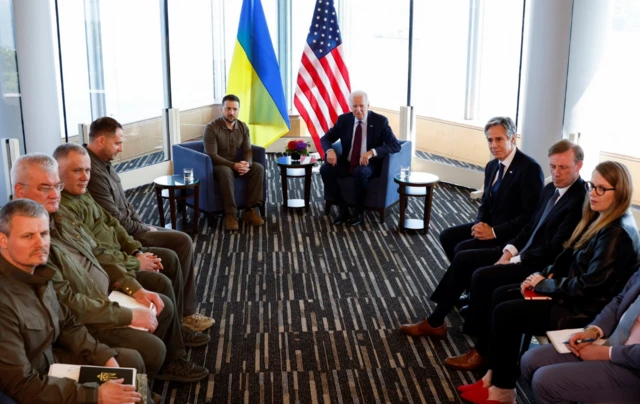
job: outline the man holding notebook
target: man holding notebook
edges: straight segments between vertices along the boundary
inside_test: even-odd
[[[0,390],[19,402],[55,402],[59,403],[100,402],[106,397],[116,398],[121,402],[139,402],[142,398],[133,385],[124,385],[122,379],[109,381],[99,386],[95,383],[78,384],[72,379],[47,376],[49,366],[55,363],[62,363],[111,367],[135,367],[140,374],[145,372],[144,362],[137,351],[123,348],[112,349],[93,338],[84,326],[77,323],[66,307],[58,302],[52,283],[53,271],[45,266],[49,252],[49,216],[42,205],[26,199],[20,199],[7,203],[0,211],[0,323],[0,340],[2,344],[0,351]]]
[[[64,208],[60,206],[60,190],[64,186],[60,181],[57,162],[51,157],[43,154],[28,154],[17,159],[12,168],[11,174],[15,197],[34,200],[44,206],[50,216],[51,251],[47,265],[54,270],[52,278],[56,293],[61,302],[69,307],[78,322],[85,325],[94,337],[113,346],[125,347],[137,350],[143,358],[149,377],[182,382],[195,382],[207,376],[209,370],[187,360],[185,346],[181,333],[181,318],[175,311],[175,300],[171,283],[167,277],[157,272],[127,270],[120,262],[116,254],[92,238],[83,225]],[[111,302],[108,298],[110,290],[118,290],[132,297],[141,304],[149,308],[152,302],[157,309],[157,316],[149,309],[130,309]],[[97,253],[101,254],[101,262],[95,257]],[[131,327],[148,329],[143,331]]]

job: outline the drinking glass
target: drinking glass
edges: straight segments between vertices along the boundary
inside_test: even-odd
[[[411,167],[409,166],[401,166],[400,171],[400,177],[405,179],[409,177],[411,172]]]
[[[183,174],[185,183],[188,183],[193,182],[194,178],[194,175],[193,168],[184,168],[183,170]]]

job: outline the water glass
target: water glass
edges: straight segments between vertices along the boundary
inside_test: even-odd
[[[401,166],[400,171],[400,177],[405,179],[409,177],[411,172],[411,167],[409,166]]]
[[[184,181],[185,183],[189,183],[194,181],[194,175],[193,168],[184,168],[183,171]]]

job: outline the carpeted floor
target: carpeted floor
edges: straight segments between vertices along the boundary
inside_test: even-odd
[[[447,266],[447,261],[436,237],[443,228],[471,220],[478,204],[468,198],[468,190],[441,183],[435,190],[430,230],[427,235],[398,233],[398,206],[391,209],[385,223],[380,224],[377,215],[367,213],[366,224],[356,229],[332,225],[323,210],[321,178],[317,173],[313,175],[311,211],[290,213],[282,209],[281,184],[274,156],[270,155],[266,170],[268,177],[266,226],[252,229],[243,224],[238,232],[224,232],[222,216],[210,224],[202,214],[199,222],[200,232],[194,237],[197,262],[197,281],[201,313],[215,317],[217,324],[209,331],[212,340],[207,347],[189,350],[190,359],[208,367],[211,373],[208,379],[191,385],[156,381],[153,390],[164,395],[164,403],[462,403],[455,386],[475,381],[482,373],[451,371],[443,365],[445,357],[466,352],[472,341],[458,331],[463,322],[456,312],[446,319],[451,330],[446,339],[410,338],[398,332],[398,324],[423,318],[433,307],[428,298]],[[151,184],[127,192],[144,219],[158,225],[157,207]],[[421,217],[422,199],[413,199],[408,208],[408,216]],[[290,194],[302,196],[302,180],[290,179]],[[532,402],[529,388],[519,386],[519,404]]]

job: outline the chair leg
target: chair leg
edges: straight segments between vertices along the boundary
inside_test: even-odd
[[[325,202],[325,215],[329,215],[330,213],[331,208],[332,204],[330,202],[326,201]]]
[[[208,223],[210,228],[215,219],[215,214],[211,212],[209,212],[207,213]]]
[[[380,222],[382,225],[385,221],[386,209],[384,208],[380,209],[379,210]]]
[[[531,334],[525,334],[523,338],[521,349],[520,356],[524,355],[525,352],[529,349],[533,335]]]
[[[265,212],[266,210],[265,205],[266,204],[262,203],[259,208],[261,216],[261,217],[265,217]]]

